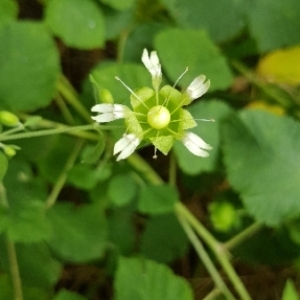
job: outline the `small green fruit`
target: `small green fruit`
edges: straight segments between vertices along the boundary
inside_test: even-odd
[[[149,111],[147,115],[147,120],[149,125],[154,128],[157,129],[161,129],[166,127],[169,125],[171,117],[170,113],[168,109],[161,105],[157,105],[157,106],[152,107]]]

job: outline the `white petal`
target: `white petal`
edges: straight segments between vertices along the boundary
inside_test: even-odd
[[[204,75],[199,75],[201,76],[196,77],[188,87],[187,90],[187,92],[189,96],[192,100],[196,99],[200,97],[204,94],[206,93],[210,86],[210,81],[204,82],[206,78]]]
[[[140,139],[133,134],[129,134],[127,135],[126,135],[118,141],[117,142],[114,147],[114,155],[120,152],[119,156],[117,157],[117,161],[124,159],[131,155],[135,150],[136,148],[140,143]]]
[[[112,112],[114,108],[114,104],[110,104],[102,103],[103,104],[98,104],[92,107],[91,110],[93,112],[97,112],[101,113]]]
[[[199,147],[207,150],[211,150],[213,148],[208,144],[196,134],[192,132],[187,132],[185,135],[185,139],[189,140],[190,141],[194,144]]]
[[[106,113],[102,114],[95,116],[90,117],[97,122],[100,123],[104,123],[113,121],[117,119],[115,114],[113,113]]]
[[[185,143],[184,144],[189,151],[193,154],[197,156],[205,157],[209,156],[209,153],[205,151],[198,147],[194,144],[189,141]]]
[[[208,144],[203,141],[199,136],[191,132],[186,132],[182,139],[183,144],[187,147],[187,148],[190,152],[197,156],[207,157],[210,154],[202,149],[210,150],[213,148]]]
[[[142,61],[147,69],[151,73],[152,77],[160,78],[161,76],[161,65],[160,65],[158,56],[156,51],[152,51],[149,58],[149,54],[147,50],[148,49],[144,49],[142,56]]]

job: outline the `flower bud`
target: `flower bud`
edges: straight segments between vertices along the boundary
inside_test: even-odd
[[[1,112],[0,110],[0,121],[3,125],[12,127],[17,126],[20,122],[18,117],[14,114],[8,111],[6,111],[2,110]]]
[[[114,103],[114,100],[112,95],[110,91],[106,89],[102,89],[99,93],[100,99],[101,99],[103,103]]]
[[[8,157],[12,157],[15,156],[16,152],[16,151],[13,147],[9,146],[5,146],[3,150],[4,150],[4,152]]]

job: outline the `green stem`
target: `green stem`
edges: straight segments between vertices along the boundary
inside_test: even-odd
[[[65,126],[61,128],[51,129],[42,130],[31,132],[27,132],[5,136],[0,135],[0,142],[4,141],[21,139],[37,137],[51,135],[66,133],[69,133],[78,131],[91,130],[95,128],[95,124],[91,124],[89,125],[75,126],[73,127]]]
[[[78,99],[78,97],[77,93],[73,87],[69,82],[65,76],[61,75],[61,77],[59,81],[58,82],[58,89],[61,94],[67,102],[71,104],[76,111],[81,115],[83,119],[89,123],[93,122],[92,121],[89,111],[84,107]]]
[[[23,300],[23,295],[22,284],[19,269],[16,250],[15,245],[6,234],[6,245],[8,256],[9,265],[12,281],[14,293],[14,300]],[[8,201],[6,197],[6,194],[5,189],[2,182],[0,182],[0,205],[6,208],[8,208]]]
[[[176,182],[177,166],[175,156],[173,151],[172,151],[170,156],[170,160],[169,175],[169,184],[173,186],[176,186]]]
[[[164,183],[160,176],[155,172],[145,160],[141,158],[138,154],[134,153],[127,159],[127,162],[135,169],[142,174],[144,178],[148,180],[148,182],[149,182],[155,185],[160,185]]]
[[[175,204],[175,209],[176,213],[186,220],[194,229],[199,235],[208,245],[215,254],[226,273],[233,284],[241,299],[242,300],[251,300],[251,298],[240,279],[236,273],[229,260],[227,251],[223,244],[216,240],[210,233],[197,219],[180,201]],[[163,183],[163,181],[158,175],[141,157],[135,154],[130,156],[127,161],[137,170],[143,174],[146,179],[153,184],[159,185]]]
[[[227,300],[236,300],[236,298],[235,298],[227,287],[210,258],[202,244],[196,235],[188,222],[180,215],[178,215],[178,219],[181,224],[181,225],[190,241],[206,268],[214,282],[217,288],[225,295]]]
[[[252,236],[262,228],[262,225],[259,223],[254,223],[248,227],[235,236],[225,243],[224,242],[224,247],[227,249],[231,249],[236,247],[240,244],[245,240]]]
[[[209,232],[184,205],[180,202],[175,204],[176,212],[188,221],[188,222],[194,229],[205,241],[214,253],[231,281],[237,292],[242,300],[251,300],[251,298],[244,286],[242,282],[236,273],[229,260],[227,252],[223,244],[217,241]]]
[[[66,104],[60,94],[58,94],[56,98],[56,102],[61,112],[63,117],[66,122],[66,123],[71,124],[75,124],[75,121]]]
[[[24,130],[24,126],[22,124],[20,125],[19,126],[5,131],[1,133],[1,137],[2,136],[10,135],[19,131],[23,131]]]
[[[64,186],[67,179],[67,174],[74,164],[81,150],[84,143],[84,140],[78,140],[63,169],[61,173],[57,179],[55,184],[52,190],[47,199],[45,204],[46,208],[47,209],[51,208],[55,203],[59,195],[59,194]]]
[[[205,296],[206,297],[201,300],[211,300],[216,299],[216,297],[220,296],[221,292],[219,289],[213,289],[210,293]]]
[[[69,128],[71,127],[65,124],[56,122],[46,119],[42,118],[38,123],[38,124],[40,127],[51,128]],[[68,134],[83,138],[90,140],[98,141],[99,140],[99,136],[97,134],[89,132],[83,131],[70,131],[72,132],[67,132]],[[22,114],[18,115],[21,119],[26,121],[27,119],[31,117],[30,115]],[[99,128],[104,129],[100,125],[96,125],[94,126],[99,126]],[[1,137],[2,135],[2,134],[0,135]]]

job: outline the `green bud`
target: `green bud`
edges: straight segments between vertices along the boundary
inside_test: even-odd
[[[209,206],[210,216],[211,221],[215,229],[219,231],[225,232],[229,230],[235,225],[237,220],[236,213],[234,206],[230,203],[228,202],[222,201],[220,202],[214,202]]]
[[[99,96],[103,103],[114,103],[114,100],[112,95],[109,90],[105,89],[103,89],[99,92]]]
[[[8,157],[12,157],[15,156],[16,152],[16,151],[13,147],[9,146],[5,146],[4,148],[4,152]]]
[[[14,114],[8,111],[3,111],[5,110],[1,111],[0,112],[0,123],[1,123],[6,126],[10,126],[12,127],[17,126],[20,122],[18,117]]]

